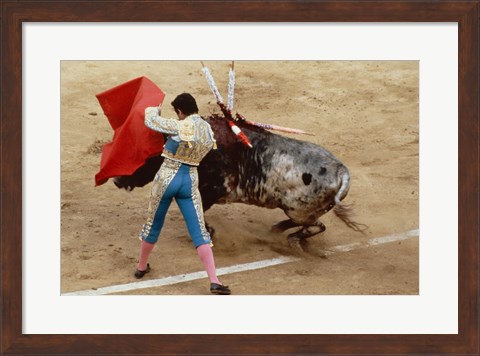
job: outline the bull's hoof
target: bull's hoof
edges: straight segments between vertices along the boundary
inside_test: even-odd
[[[293,251],[296,254],[300,256],[306,256],[308,252],[308,242],[304,239],[303,239],[296,237],[289,236],[287,240],[290,247]]]
[[[307,238],[303,238],[302,240],[301,238],[299,242],[301,247],[304,252],[309,252],[309,245],[310,245],[308,240]]]
[[[288,243],[290,247],[293,251],[295,253],[301,255],[305,253],[300,243],[300,239],[294,238],[288,238]]]
[[[309,254],[315,255],[315,253],[310,250],[308,239],[313,236],[320,233],[325,232],[326,228],[324,224],[318,221],[315,225],[309,226],[305,226],[298,230],[288,235],[288,242],[291,248],[296,252],[300,252],[304,255]]]

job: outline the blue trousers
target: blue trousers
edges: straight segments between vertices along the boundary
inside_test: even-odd
[[[211,243],[211,239],[209,234],[205,227],[201,197],[198,188],[198,173],[196,167],[173,161],[166,158],[154,180],[151,192],[147,221],[144,225],[140,235],[142,240],[151,243],[156,243],[164,223],[167,212],[173,199],[176,201],[185,220],[189,234],[196,248],[203,244]]]

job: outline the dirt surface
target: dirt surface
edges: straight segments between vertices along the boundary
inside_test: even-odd
[[[419,237],[329,255],[326,259],[320,256],[334,246],[366,242],[371,239],[417,229],[419,225],[419,127],[419,67],[416,61],[314,61],[235,62],[236,76],[235,109],[251,120],[297,128],[312,132],[315,136],[288,135],[297,139],[313,142],[328,149],[348,167],[352,176],[351,187],[345,202],[355,204],[356,220],[370,226],[364,235],[351,230],[330,211],[322,220],[327,227],[325,233],[310,238],[310,254],[298,257],[286,242],[287,232],[279,234],[269,231],[272,225],[286,218],[280,209],[271,210],[243,204],[216,205],[205,213],[206,220],[215,227],[217,234],[214,251],[217,268],[286,256],[297,256],[299,260],[272,267],[222,276],[221,280],[230,286],[234,294],[256,295],[325,294],[345,295],[400,294],[419,294]],[[198,62],[176,61],[63,61],[61,68],[61,293],[135,282],[133,277],[139,250],[138,234],[145,216],[151,184],[130,192],[117,189],[111,181],[94,188],[94,176],[99,170],[102,145],[112,139],[113,132],[95,97],[99,93],[139,76],[147,76],[166,92],[163,115],[175,117],[169,104],[177,94],[187,91],[196,97],[202,116],[219,111]],[[159,240],[149,260],[153,271],[144,279],[154,279],[203,270],[176,204],[172,204]],[[175,294],[196,295],[209,294],[207,278],[195,281],[148,289],[136,290],[127,294]],[[205,62],[213,74],[220,91],[226,99],[229,62]]]

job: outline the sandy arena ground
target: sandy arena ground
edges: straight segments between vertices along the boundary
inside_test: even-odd
[[[297,139],[313,142],[328,149],[348,167],[352,176],[351,188],[345,202],[355,204],[356,220],[370,226],[364,235],[352,231],[330,212],[322,220],[327,227],[327,231],[310,239],[310,254],[296,261],[272,267],[222,276],[221,280],[230,286],[234,294],[257,295],[287,295],[291,294],[336,295],[419,294],[419,237],[321,257],[322,253],[333,246],[365,242],[370,239],[418,229],[419,223],[419,127],[419,65],[413,61],[356,61],[314,62],[310,61],[254,62],[235,62],[236,75],[235,110],[255,121],[293,127],[313,132],[315,136],[288,135]],[[202,116],[219,111],[198,62],[125,61],[63,61],[61,67],[61,292],[65,293],[133,282],[139,246],[138,233],[144,221],[150,185],[127,192],[116,188],[111,180],[99,187],[94,187],[94,176],[99,169],[102,144],[111,140],[113,132],[95,97],[99,93],[139,76],[147,76],[167,94],[163,114],[175,117],[169,104],[177,94],[187,91],[196,97]],[[242,204],[216,205],[205,213],[206,220],[216,229],[217,238],[214,250],[217,268],[286,256],[296,256],[286,242],[287,232],[280,234],[270,232],[270,227],[286,217],[280,209],[270,210]],[[154,279],[203,270],[176,204],[172,204],[161,237],[149,260],[153,271],[143,279]],[[155,288],[132,291],[127,294],[175,294],[196,295],[209,294],[207,278],[194,281]],[[213,74],[220,91],[226,99],[229,62],[205,62]]]

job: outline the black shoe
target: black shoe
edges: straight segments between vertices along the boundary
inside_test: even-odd
[[[146,270],[142,271],[137,269],[135,272],[134,276],[138,279],[142,278],[145,274],[150,272],[150,267],[148,263],[147,262],[147,266]]]
[[[231,293],[230,289],[226,286],[214,283],[211,283],[211,285],[210,290],[212,294],[226,295],[230,295]]]

